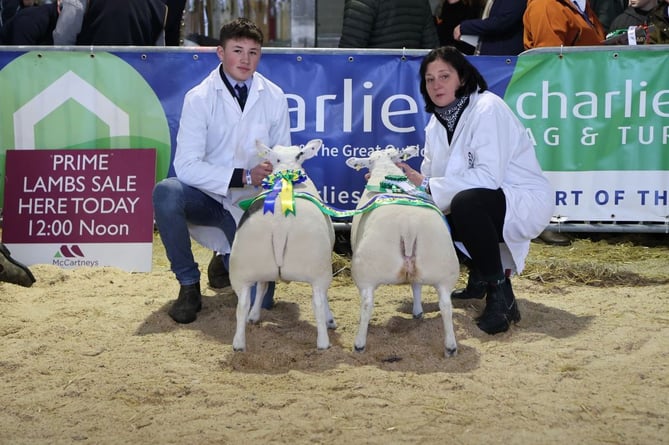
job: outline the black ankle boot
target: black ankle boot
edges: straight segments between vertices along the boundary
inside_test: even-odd
[[[168,313],[172,319],[178,323],[186,324],[195,321],[197,317],[197,312],[201,311],[201,299],[200,284],[196,283],[191,285],[182,285],[177,299],[168,311]]]
[[[512,322],[518,322],[521,318],[509,278],[498,282],[487,284],[487,288],[486,305],[482,315],[477,320],[477,326],[483,331],[491,335],[498,333],[507,331]]]
[[[211,260],[208,266],[208,282],[210,287],[216,289],[222,289],[230,286],[229,273],[224,263],[223,256],[214,252]]]
[[[468,266],[469,271],[467,284],[466,288],[453,291],[451,295],[451,299],[481,299],[485,296],[487,285],[478,270],[472,267]]]

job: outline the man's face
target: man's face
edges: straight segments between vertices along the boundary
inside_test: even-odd
[[[657,5],[657,1],[655,0],[629,0],[629,5],[634,8],[638,8],[644,11],[648,11],[652,9]]]
[[[225,72],[234,79],[241,82],[250,78],[256,70],[261,54],[261,44],[251,39],[244,38],[240,39],[233,39],[226,41],[225,46],[218,46],[217,50],[217,54],[223,66]]]

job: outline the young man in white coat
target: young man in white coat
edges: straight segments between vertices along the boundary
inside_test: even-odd
[[[443,47],[431,51],[424,59],[420,68],[420,89],[431,117],[427,125],[423,160],[419,173],[404,162],[399,164],[411,182],[426,189],[438,207],[445,213],[451,228],[453,240],[460,242],[466,251],[461,258],[470,270],[467,288],[453,293],[452,298],[487,298],[483,314],[477,320],[478,327],[489,335],[508,330],[511,323],[520,321],[520,312],[511,287],[510,274],[522,271],[531,240],[548,225],[554,209],[554,191],[540,168],[533,146],[522,124],[503,100],[488,90],[486,81],[472,64],[454,47]]]
[[[259,140],[269,146],[291,144],[288,104],[281,88],[256,71],[260,59],[263,40],[262,31],[251,21],[241,18],[222,26],[217,54],[221,63],[205,79],[186,94],[182,111],[173,165],[176,175],[160,182],[154,187],[153,198],[155,221],[173,271],[180,285],[178,297],[167,313],[178,323],[192,323],[201,309],[200,271],[191,251],[191,236],[202,245],[216,251],[208,269],[209,280],[212,287],[229,287],[226,262],[242,211],[237,204],[242,200],[256,195],[263,179],[272,172],[272,165],[267,160],[259,163],[254,141]],[[273,282],[263,300],[263,307],[272,307]]]

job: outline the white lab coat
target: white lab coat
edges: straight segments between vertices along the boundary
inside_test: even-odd
[[[243,212],[237,204],[242,200],[256,195],[261,191],[254,187],[228,188],[233,172],[235,168],[249,169],[261,162],[255,143],[257,139],[271,147],[277,144],[291,145],[290,124],[287,101],[281,88],[257,72],[253,74],[253,79],[243,113],[238,103],[224,84],[217,67],[201,83],[190,90],[185,97],[181,115],[176,148],[173,164],[177,178],[184,183],[199,189],[223,205],[230,212],[238,223]],[[191,236],[203,246],[222,253],[229,253],[230,246],[223,232],[217,228],[198,226],[189,226]]]
[[[451,201],[458,192],[473,188],[503,189],[506,199],[506,212],[503,230],[505,245],[502,249],[502,259],[504,267],[518,273],[522,272],[531,241],[548,225],[554,212],[554,192],[550,183],[543,173],[537,160],[533,145],[524,127],[504,101],[493,93],[488,91],[472,94],[468,105],[463,112],[450,144],[444,127],[433,114],[426,127],[424,158],[420,172],[431,177],[429,185],[432,196],[437,206],[446,213],[450,212]]]

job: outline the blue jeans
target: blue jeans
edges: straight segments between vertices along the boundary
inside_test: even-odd
[[[153,200],[154,216],[161,240],[165,248],[167,257],[170,262],[172,271],[181,285],[190,285],[200,282],[200,271],[192,252],[190,235],[188,229],[188,223],[205,226],[218,227],[224,232],[228,241],[232,246],[236,230],[236,223],[230,212],[225,209],[223,205],[198,189],[185,184],[173,177],[161,181],[155,185],[153,192]],[[274,287],[272,282],[263,300],[263,308],[272,302]],[[255,285],[251,295],[255,298]]]
[[[154,188],[153,195],[154,218],[172,270],[181,285],[190,285],[200,282],[200,272],[197,264],[194,259],[191,247],[191,240],[188,228],[188,223],[205,226],[218,227],[222,229],[231,245],[235,235],[236,223],[230,212],[225,209],[223,205],[198,189],[185,184],[173,177],[160,181]]]

